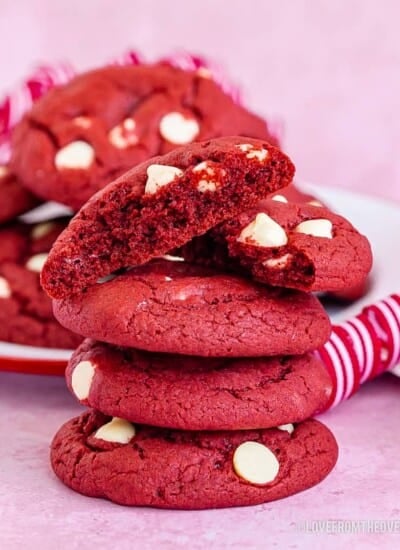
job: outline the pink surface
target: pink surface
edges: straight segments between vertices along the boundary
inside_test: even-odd
[[[164,548],[218,549],[315,548],[377,548],[398,548],[399,535],[368,534],[322,535],[300,532],[305,521],[337,519],[367,520],[400,520],[398,473],[399,440],[397,435],[400,417],[398,402],[400,389],[400,380],[390,375],[364,387],[354,398],[320,418],[335,432],[340,448],[340,457],[336,469],[322,484],[308,491],[281,501],[255,507],[195,512],[173,512],[149,509],[125,508],[100,500],[92,499],[76,494],[63,486],[50,470],[48,458],[50,440],[61,424],[82,410],[68,393],[62,378],[36,377],[27,375],[0,373],[0,548],[9,550],[31,547],[43,550],[68,549],[116,548],[120,550]]]
[[[182,48],[203,53],[221,62],[243,87],[250,106],[262,113],[280,117],[285,121],[286,147],[297,165],[299,176],[305,180],[366,191],[400,199],[400,157],[397,152],[400,136],[399,112],[400,108],[400,42],[398,38],[400,3],[396,0],[313,0],[282,1],[264,0],[193,0],[186,2],[179,0],[118,0],[111,3],[107,0],[18,0],[0,0],[0,52],[1,86],[5,88],[24,75],[36,62],[69,59],[79,68],[86,68],[106,60],[130,46],[140,49],[151,58]]]

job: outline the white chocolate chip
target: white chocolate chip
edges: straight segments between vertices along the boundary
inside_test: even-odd
[[[133,118],[126,118],[122,123],[118,125],[111,129],[108,135],[110,141],[115,147],[120,149],[124,149],[137,144],[138,142],[138,137],[135,132],[136,124]]]
[[[48,256],[48,253],[39,253],[29,258],[25,265],[26,268],[31,271],[39,273],[41,272],[46,261]]]
[[[68,169],[86,169],[91,166],[95,158],[95,153],[93,147],[88,143],[84,141],[78,140],[67,145],[58,151],[55,157],[55,165],[59,170]]]
[[[249,225],[244,228],[237,239],[237,241],[251,245],[254,245],[262,247],[278,247],[286,245],[288,240],[285,230],[275,221],[265,213],[259,213],[253,221]]]
[[[11,290],[10,286],[8,282],[4,277],[0,276],[0,298],[6,299],[10,297],[11,295]]]
[[[313,219],[302,222],[296,227],[294,231],[300,233],[310,235],[316,237],[320,237],[332,239],[332,221],[325,219]]]
[[[202,161],[193,167],[192,170],[194,172],[199,172],[206,171],[206,172],[211,174],[212,176],[214,173],[214,172],[213,168],[209,165],[208,161]]]
[[[198,191],[203,192],[210,191],[215,192],[220,183],[220,182],[215,179],[216,174],[216,170],[208,161],[204,161],[194,166],[192,170],[196,173],[203,172],[205,176],[198,182],[197,187]],[[222,177],[226,174],[225,170],[221,168],[217,169]]]
[[[291,256],[292,255],[288,253],[286,254],[276,258],[271,258],[263,262],[262,265],[263,265],[269,268],[275,268],[280,269],[284,268],[287,264]]]
[[[255,485],[264,485],[273,481],[279,473],[279,463],[274,453],[267,447],[260,443],[251,441],[240,444],[235,451],[233,457],[233,466],[236,474],[246,481]]]
[[[116,277],[116,274],[114,273],[112,273],[110,274],[100,278],[97,280],[97,284],[103,284],[112,280]]]
[[[203,179],[199,181],[197,186],[197,190],[202,193],[209,191],[210,192],[215,192],[217,188],[216,182]]]
[[[78,116],[73,119],[73,124],[81,128],[87,129],[91,127],[92,123],[91,119],[89,117],[83,116]]]
[[[53,222],[43,222],[45,223],[41,223],[34,226],[31,232],[31,237],[33,240],[37,240],[45,236],[46,235],[55,228],[55,223]]]
[[[294,432],[294,428],[295,429],[293,424],[289,423],[290,424],[286,424],[278,426],[277,427],[279,430],[286,431],[290,434],[291,434]]]
[[[315,199],[312,200],[307,203],[310,205],[311,205],[319,207],[323,207],[323,204],[319,201]]]
[[[175,256],[167,254],[165,256],[164,254],[161,258],[168,261],[180,262],[184,262],[185,260],[183,257]]]
[[[183,171],[176,167],[156,164],[151,164],[147,169],[147,175],[148,177],[146,182],[145,191],[146,194],[152,194],[157,193],[158,189],[170,183],[177,177],[182,177]]]
[[[252,144],[244,143],[245,144],[241,144],[237,145],[237,149],[238,148],[243,152],[247,152],[253,149],[253,145]]]
[[[199,123],[193,118],[187,118],[179,112],[171,112],[162,117],[159,127],[160,133],[165,140],[176,145],[183,145],[192,142],[196,138],[200,131]]]
[[[116,417],[114,417],[111,421],[106,424],[102,426],[95,432],[94,436],[95,438],[110,442],[115,443],[127,444],[136,434],[135,427],[131,423],[124,419]]]
[[[210,70],[205,67],[199,67],[196,72],[197,72],[197,74],[203,78],[211,79],[212,78],[212,74]]]
[[[288,202],[287,198],[282,195],[278,194],[274,196],[273,195],[272,200],[279,202],[286,203],[288,203]]]
[[[1,165],[0,166],[0,179],[4,178],[9,174],[9,170],[7,166]]]
[[[267,150],[263,148],[259,149],[255,148],[252,144],[239,144],[237,147],[243,152],[247,152],[246,157],[249,159],[255,158],[261,162],[265,160],[268,156],[268,152]]]
[[[245,156],[250,159],[255,158],[261,162],[265,160],[266,159],[268,155],[268,151],[266,149],[262,149],[260,150],[254,149],[254,150],[247,152],[249,153]]]
[[[93,379],[95,372],[95,366],[92,362],[88,361],[81,361],[74,369],[71,379],[71,383],[72,389],[74,393],[79,400],[84,400],[88,398]]]

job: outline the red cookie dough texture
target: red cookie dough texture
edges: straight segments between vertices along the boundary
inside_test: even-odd
[[[15,175],[11,172],[7,166],[0,165],[0,224],[11,221],[18,216],[26,212],[39,205],[41,201],[29,191],[22,186]]]
[[[121,268],[144,263],[182,245],[195,236],[202,234],[219,223],[251,207],[269,194],[289,184],[293,177],[294,167],[286,155],[266,142],[247,138],[232,137],[192,144],[175,150],[162,157],[154,158],[136,167],[95,195],[80,211],[54,245],[42,273],[42,284],[52,298],[61,298],[77,292],[95,283],[99,279]]]
[[[37,102],[16,129],[13,138],[13,168],[27,187],[45,199],[58,201],[78,209],[97,191],[132,167],[154,156],[167,153],[178,146],[221,136],[240,135],[263,139],[276,145],[275,138],[270,134],[265,121],[238,105],[212,80],[196,72],[188,72],[165,64],[151,65],[109,67],[82,74],[63,86],[53,89]]]
[[[317,299],[310,294],[280,289],[272,289],[233,275],[226,275],[204,268],[180,262],[159,260],[136,268],[103,283],[92,286],[86,292],[54,302],[54,314],[62,325],[84,336],[118,345],[133,347],[153,351],[202,356],[236,357],[247,356],[294,355],[318,348],[329,338],[331,327],[328,316]]]
[[[69,487],[85,495],[104,498],[125,505],[180,509],[196,509],[251,505],[272,501],[312,487],[326,477],[335,465],[338,453],[337,444],[331,432],[322,424],[314,420],[308,420],[295,426],[292,433],[279,429],[221,432],[195,432],[173,431],[136,425],[132,427],[120,419],[112,419],[97,412],[88,412],[66,423],[55,436],[51,448],[51,462],[56,475]]]
[[[325,409],[332,392],[332,382],[324,364],[311,354],[293,357],[261,358],[206,359],[197,357],[150,353],[128,348],[122,349],[86,339],[75,353],[66,370],[66,378],[69,389],[81,403],[111,416],[123,418],[133,422],[182,430],[227,430],[269,428],[302,421]]]
[[[360,234],[346,219],[322,207],[281,202],[276,200],[261,201],[256,207],[235,217],[185,246],[180,252],[187,260],[214,265],[249,274],[256,280],[270,285],[309,291],[340,291],[363,283],[372,266],[372,252],[367,238]]]
[[[40,272],[53,242],[66,225],[67,221],[63,219],[60,219],[33,225],[17,223],[3,227],[0,231],[0,340],[28,345],[70,349],[75,347],[81,342],[82,338],[62,327],[53,316],[51,302],[40,286]]]

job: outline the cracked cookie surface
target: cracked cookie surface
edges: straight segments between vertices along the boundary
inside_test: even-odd
[[[45,199],[59,201],[77,210],[97,191],[132,167],[154,156],[166,153],[179,145],[227,135],[240,135],[263,139],[276,144],[275,139],[269,132],[265,121],[238,105],[213,81],[195,72],[189,72],[164,64],[103,68],[80,75],[67,84],[50,91],[36,103],[15,130],[13,138],[13,167],[26,186]]]
[[[56,219],[38,224],[27,224],[20,222],[7,225],[0,229],[0,340],[28,345],[70,349],[76,347],[83,339],[61,326],[53,316],[51,301],[40,286],[40,270],[54,241],[67,224],[67,219]]]
[[[51,297],[60,298],[75,293],[95,283],[98,279],[119,269],[145,263],[153,258],[167,253],[172,249],[185,243],[195,236],[202,234],[215,225],[238,214],[244,209],[248,209],[270,193],[287,185],[293,177],[294,167],[289,158],[276,148],[263,141],[235,137],[216,139],[179,148],[161,157],[157,157],[136,167],[92,197],[74,218],[56,242],[42,271],[42,284]]]
[[[318,421],[308,420],[295,426],[292,434],[280,429],[209,432],[174,431],[137,425],[132,431],[133,437],[125,444],[108,442],[96,436],[100,428],[109,422],[110,418],[93,411],[68,421],[58,432],[51,445],[51,463],[56,474],[69,488],[88,496],[106,498],[119,504],[135,506],[147,506],[176,509],[197,509],[252,505],[276,500],[314,486],[327,476],[336,463],[338,453],[337,444],[331,432]]]
[[[66,378],[68,387],[81,403],[109,415],[123,418],[136,423],[186,430],[231,430],[275,427],[284,424],[302,421],[315,415],[328,404],[332,390],[332,382],[326,368],[320,360],[310,354],[292,357],[232,359],[222,358],[217,359],[150,353],[128,348],[119,348],[87,339],[75,352],[66,369]],[[89,375],[90,382],[83,394],[82,386]]]
[[[57,319],[66,327],[84,336],[117,345],[134,347],[151,351],[203,356],[236,357],[246,356],[295,355],[318,348],[329,338],[331,327],[329,318],[315,296],[301,292],[267,287],[234,275],[228,275],[206,268],[177,261],[156,260],[148,264],[134,268],[105,282],[91,287],[83,293],[54,301],[54,312]]]

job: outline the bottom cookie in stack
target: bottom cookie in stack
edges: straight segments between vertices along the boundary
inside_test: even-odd
[[[311,487],[326,477],[335,465],[338,451],[336,442],[330,431],[318,421],[307,420],[287,430],[278,429],[201,432],[179,431],[132,424],[122,419],[108,417],[96,411],[90,411],[68,422],[57,433],[52,443],[51,458],[53,468],[58,477],[69,487],[88,496],[106,498],[119,504],[177,509],[201,509],[260,504],[288,496]]]
[[[63,324],[81,333],[110,343],[86,339],[73,355],[66,371],[67,385],[78,400],[93,409],[63,426],[52,441],[51,458],[54,471],[67,486],[88,496],[104,497],[121,504],[186,509],[196,509],[257,504],[285,497],[313,486],[324,478],[335,465],[338,453],[336,441],[327,428],[310,417],[325,408],[331,397],[332,382],[323,364],[308,352],[323,344],[330,334],[330,321],[315,296],[301,292],[272,289],[237,276],[179,262],[158,260],[91,287],[83,294],[55,302],[55,314]]]

